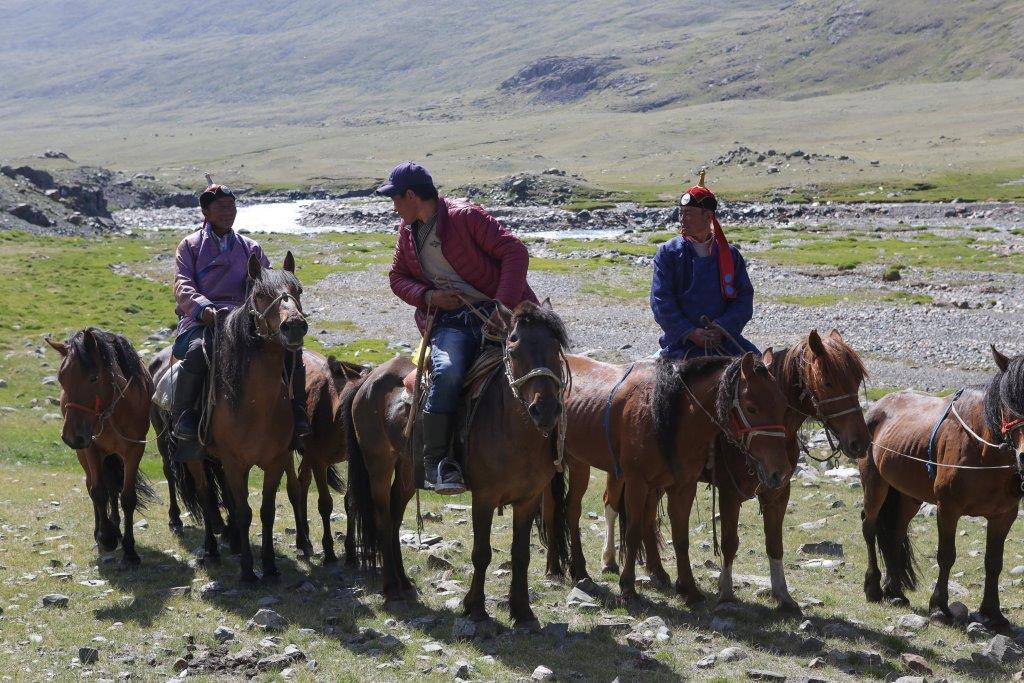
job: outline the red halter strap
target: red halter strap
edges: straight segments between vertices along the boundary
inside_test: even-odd
[[[1008,436],[1013,431],[1023,426],[1024,426],[1024,417],[1016,417],[1009,420],[1004,416],[1001,421],[1001,425],[1000,430],[1004,438]]]
[[[65,404],[65,408],[70,409],[76,409],[90,414],[96,417],[102,416],[102,400],[98,393],[95,397],[95,404],[92,408],[73,402],[69,402]]]

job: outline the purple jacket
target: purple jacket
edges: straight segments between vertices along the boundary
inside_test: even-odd
[[[256,254],[264,267],[271,267],[258,242],[232,231],[227,234],[227,249],[222,253],[216,236],[210,227],[204,224],[202,228],[186,236],[177,247],[174,292],[179,323],[175,334],[179,335],[201,324],[200,317],[202,310],[210,305],[217,309],[233,309],[243,304],[247,295],[248,261],[250,254]]]
[[[455,271],[470,285],[487,296],[496,299],[512,310],[525,299],[537,303],[537,298],[526,281],[530,254],[522,241],[505,228],[481,207],[464,201],[440,198],[438,202],[437,232],[443,254]],[[421,333],[425,331],[427,313],[426,292],[433,286],[423,274],[410,226],[401,222],[390,272],[390,286],[397,296],[416,308],[416,321]]]

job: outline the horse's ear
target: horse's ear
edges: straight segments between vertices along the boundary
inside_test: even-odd
[[[829,334],[829,336],[837,341],[841,342],[845,341],[837,328],[832,328]]]
[[[998,351],[994,345],[991,345],[992,354],[996,364],[1000,371],[1005,372],[1007,369],[1010,361],[1008,357]]]
[[[755,366],[756,360],[753,352],[746,352],[741,360],[740,372],[743,379],[745,380],[752,375]]]
[[[68,348],[66,343],[57,341],[49,337],[46,337],[45,340],[51,347],[59,353],[62,357],[66,357],[68,354]]]
[[[774,360],[774,353],[772,347],[768,347],[762,354],[762,361],[766,367],[771,368]]]
[[[250,255],[247,266],[248,277],[253,280],[259,279],[262,270],[262,266],[258,258],[255,253]]]
[[[291,251],[289,250],[284,258],[282,269],[293,274],[294,274],[295,270],[295,260],[293,255]]]
[[[540,306],[541,308],[549,311],[553,311],[553,307],[549,297],[546,297]]]
[[[90,327],[85,329],[83,334],[84,346],[88,353],[93,354],[97,348],[98,344],[94,333],[94,329]]]
[[[817,329],[813,329],[808,336],[808,343],[809,347],[814,354],[820,356],[825,356],[827,353]]]

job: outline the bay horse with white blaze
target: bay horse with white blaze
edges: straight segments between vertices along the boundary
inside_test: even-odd
[[[987,521],[984,592],[979,611],[982,621],[991,629],[1008,630],[1009,623],[1000,610],[998,582],[1002,568],[1005,540],[1018,513],[1022,492],[1022,468],[1024,451],[1024,354],[1008,358],[992,347],[992,352],[998,371],[985,389],[961,390],[952,399],[928,396],[908,391],[889,394],[873,405],[866,419],[873,440],[868,456],[860,464],[864,495],[863,534],[869,551],[864,586],[868,601],[890,600],[894,604],[909,604],[903,590],[916,588],[917,576],[908,526],[924,501],[937,506],[939,576],[928,604],[934,619],[952,621],[948,600],[949,575],[956,556],[956,529],[961,515],[984,517]],[[886,571],[884,581],[879,568],[876,549],[881,552]],[[934,476],[929,475],[929,449],[934,453]]]
[[[472,554],[474,572],[471,587],[463,602],[464,613],[477,622],[489,619],[485,606],[484,583],[491,558],[490,536],[493,514],[499,506],[509,505],[513,508],[512,575],[509,596],[510,615],[517,626],[537,623],[530,607],[527,582],[531,527],[543,493],[554,477],[556,494],[563,493],[562,473],[555,470],[557,432],[568,377],[562,363],[568,339],[562,322],[546,300],[541,306],[525,301],[512,313],[499,306],[504,328],[501,333],[504,372],[498,371],[480,397],[466,443],[465,471],[471,491],[474,540]],[[400,598],[413,588],[402,567],[397,533],[406,503],[414,491],[414,469],[423,467],[417,453],[411,463],[403,432],[410,407],[401,397],[402,379],[414,367],[406,358],[393,360],[368,374],[354,398],[352,432],[356,448],[350,451],[350,514],[357,530],[364,558],[383,557],[385,597]],[[553,514],[554,545],[567,535],[563,496],[556,496]]]
[[[135,510],[156,498],[154,491],[138,470],[145,449],[150,399],[153,389],[152,379],[132,345],[124,336],[89,327],[70,336],[65,343],[46,338],[46,342],[63,357],[57,376],[61,389],[60,404],[63,417],[62,440],[75,451],[86,476],[86,484],[94,509],[94,537],[101,551],[111,552],[122,542],[124,565],[138,565],[141,560],[136,550],[133,532]],[[124,513],[124,531],[120,529],[119,497]]]
[[[291,457],[292,417],[289,394],[291,384],[284,382],[285,351],[299,351],[308,326],[300,304],[302,286],[294,274],[295,260],[288,251],[281,270],[264,269],[254,254],[248,261],[248,272],[251,287],[245,303],[216,322],[212,402],[206,451],[223,469],[227,489],[224,493],[229,513],[228,524],[234,527],[241,556],[241,581],[248,584],[257,581],[249,536],[252,514],[248,501],[248,477],[252,467],[259,466],[264,472],[260,517],[262,524],[262,567],[265,579],[279,576],[274,556],[273,529],[277,488]],[[215,535],[216,497],[210,495],[203,461],[195,460],[187,462],[187,474],[192,480],[189,486],[181,486],[182,493],[196,496],[189,506],[202,506],[204,519],[206,560],[218,561],[219,551]]]

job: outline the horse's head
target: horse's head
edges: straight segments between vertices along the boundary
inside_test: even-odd
[[[989,429],[1000,437],[1002,441],[1015,451],[1018,464],[1024,463],[1024,355],[1008,357],[997,350],[993,344],[991,348],[995,362],[1000,371],[991,381],[986,392],[985,403],[985,416]]]
[[[113,359],[107,357],[101,337],[102,332],[94,328],[88,328],[71,335],[66,342],[59,342],[47,337],[46,342],[61,355],[62,360],[58,373],[58,380],[61,388],[60,403],[64,419],[61,438],[70,448],[78,450],[89,447],[97,430],[100,415],[114,400],[117,389],[112,367]]]
[[[548,435],[557,425],[561,415],[564,390],[568,382],[567,370],[562,361],[563,352],[568,346],[567,334],[563,323],[547,299],[540,305],[529,302],[522,302],[513,313],[499,306],[499,314],[504,321],[507,332],[505,343],[505,363],[508,380],[513,391],[526,407],[531,419],[539,430]]]
[[[275,342],[287,349],[293,351],[300,349],[303,344],[303,338],[308,330],[308,324],[301,308],[302,285],[294,274],[295,262],[291,251],[286,254],[281,270],[264,269],[255,254],[251,255],[248,264],[248,275],[252,282],[252,289],[250,297],[250,312],[253,316],[257,334],[270,342]]]
[[[785,437],[784,418],[788,404],[776,381],[767,368],[753,353],[748,353],[732,363],[722,376],[717,406],[720,421],[743,446],[755,465],[761,482],[771,488],[779,488],[791,477],[792,471],[787,452],[787,441]]]
[[[794,349],[795,362],[802,364],[800,374],[804,390],[815,409],[814,417],[822,421],[824,426],[832,431],[838,439],[841,450],[850,458],[861,458],[866,454],[870,436],[859,401],[860,388],[867,375],[866,369],[858,355],[843,339],[838,330],[834,329],[824,339],[813,329],[804,343]]]

